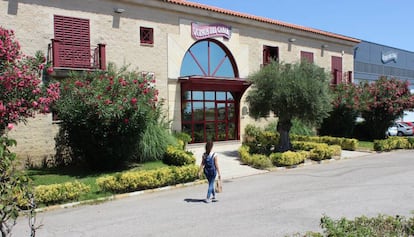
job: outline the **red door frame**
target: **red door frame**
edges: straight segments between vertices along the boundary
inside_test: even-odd
[[[243,79],[237,78],[212,78],[206,77],[194,76],[192,77],[187,77],[179,78],[181,85],[181,98],[183,98],[184,93],[188,91],[220,91],[231,92],[234,100],[235,118],[234,120],[236,132],[235,136],[235,140],[240,140],[240,101],[244,93],[250,85],[250,83]],[[193,132],[194,126],[192,126],[192,133],[191,135],[194,141]],[[204,127],[204,139],[206,136],[206,132]],[[183,103],[181,103],[181,112],[184,108],[182,107]],[[220,101],[215,101],[215,103],[220,103]],[[191,124],[194,124],[192,120]],[[227,103],[226,107],[227,110]],[[217,121],[217,114],[216,119]]]

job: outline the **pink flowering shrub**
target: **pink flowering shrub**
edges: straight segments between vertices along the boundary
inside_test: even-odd
[[[45,66],[45,58],[41,52],[37,52],[35,57],[25,56],[20,51],[20,46],[18,42],[15,38],[12,30],[8,30],[0,27],[0,130],[0,134],[4,132],[4,129],[12,123],[25,122],[28,117],[33,117],[36,111],[44,113],[50,112],[50,105],[59,98],[60,89],[58,83],[52,84],[48,84],[47,87],[42,84],[41,74]]]
[[[361,86],[362,90],[361,97],[361,105],[360,109],[362,117],[365,119],[365,124],[369,133],[370,138],[375,139],[381,139],[385,137],[385,132],[392,122],[403,114],[404,110],[411,109],[414,107],[414,96],[410,94],[408,81],[402,81],[395,78],[388,78],[384,76],[380,78],[374,83],[366,83]]]
[[[55,108],[61,121],[61,126],[67,134],[67,141],[73,152],[73,156],[79,158],[94,169],[112,169],[117,168],[134,155],[138,142],[148,123],[158,118],[160,112],[157,108],[158,100],[158,91],[152,86],[156,80],[141,77],[139,73],[132,71],[127,71],[125,67],[117,70],[114,65],[109,65],[107,72],[101,71],[78,73],[73,73],[61,83],[61,97],[57,103]]]
[[[59,98],[59,84],[49,84],[46,88],[41,80],[42,72],[45,67],[45,58],[39,51],[35,57],[24,56],[20,51],[20,46],[14,35],[13,31],[0,27],[0,180],[1,198],[0,219],[0,231],[3,236],[9,236],[17,218],[21,210],[18,200],[30,203],[31,192],[31,185],[27,176],[16,170],[15,166],[16,154],[10,151],[9,147],[16,145],[16,141],[4,136],[5,131],[14,129],[14,124],[20,122],[25,122],[28,117],[34,116],[36,111],[45,113],[49,112],[50,105]],[[34,212],[34,204],[29,207]],[[34,214],[30,214],[32,219]]]
[[[408,82],[399,80],[395,78],[382,77],[375,81],[370,83],[363,83],[359,85],[349,84],[344,84],[336,85],[333,89],[333,110],[328,118],[324,120],[320,130],[320,135],[327,135],[345,137],[357,136],[360,139],[381,139],[385,137],[385,132],[392,122],[402,115],[404,110],[411,109],[414,107],[414,96],[410,94]],[[360,124],[355,123],[358,114],[366,121]]]

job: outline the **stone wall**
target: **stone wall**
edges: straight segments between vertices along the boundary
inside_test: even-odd
[[[17,146],[11,148],[11,151],[15,152],[18,156],[18,159],[21,166],[26,165],[28,162],[32,165],[41,165],[45,159],[49,159],[55,155],[55,141],[54,139],[57,134],[59,129],[59,125],[52,123],[52,118],[51,114],[37,114],[35,118],[29,118],[27,124],[21,123],[12,130],[8,132],[8,136],[13,139],[17,140]]]

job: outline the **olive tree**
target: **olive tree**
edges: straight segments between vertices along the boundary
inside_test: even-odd
[[[274,61],[251,75],[249,80],[251,81],[252,87],[247,96],[247,102],[250,108],[250,114],[255,118],[266,117],[271,112],[278,116],[277,132],[280,134],[280,140],[276,150],[282,152],[292,149],[290,141],[289,134],[293,118],[297,118],[306,123],[312,125],[317,125],[321,123],[324,118],[328,116],[332,108],[329,86],[329,75],[325,73],[323,69],[309,62],[303,61],[292,64],[280,63]]]

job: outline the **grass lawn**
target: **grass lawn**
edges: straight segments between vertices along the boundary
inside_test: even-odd
[[[373,151],[374,150],[374,146],[372,141],[358,141],[358,146],[357,150],[369,151]]]
[[[63,169],[30,169],[26,171],[26,174],[32,179],[35,186],[41,185],[58,184],[67,182],[71,182],[78,181],[85,184],[89,185],[91,189],[89,193],[82,195],[79,200],[81,201],[85,200],[89,200],[112,195],[112,193],[99,191],[100,190],[96,183],[96,179],[103,176],[109,175],[113,175],[120,172],[131,171],[144,170],[148,170],[155,169],[168,166],[161,161],[157,161],[155,162],[150,162],[142,164],[138,164],[129,169],[116,172],[106,172],[96,173],[77,168],[72,167]]]

